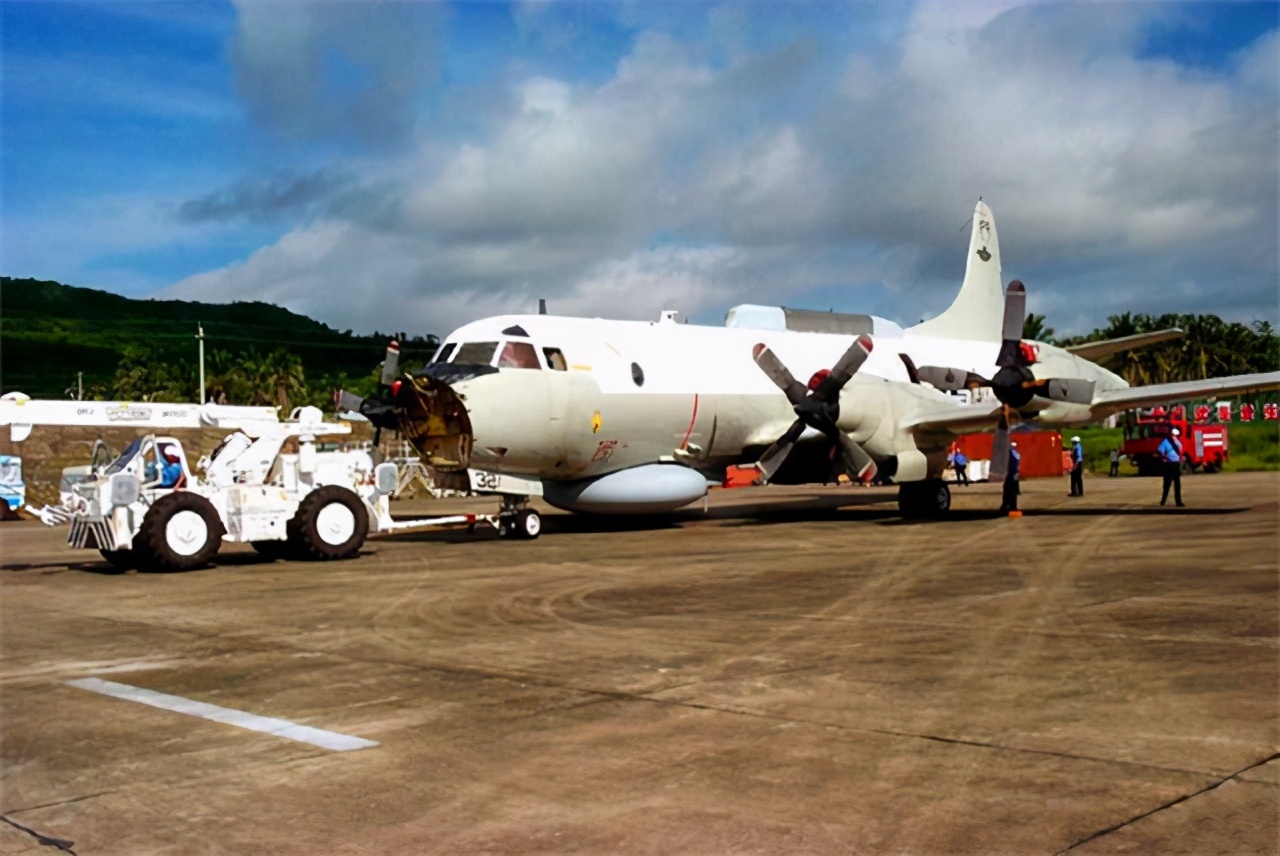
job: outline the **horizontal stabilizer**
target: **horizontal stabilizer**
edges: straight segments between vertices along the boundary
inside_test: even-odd
[[[1143,348],[1163,342],[1182,337],[1185,332],[1179,328],[1172,328],[1164,330],[1137,334],[1103,341],[1090,342],[1064,347],[1068,352],[1083,359],[1094,361],[1121,352]]]
[[[1107,390],[1097,393],[1092,404],[1092,415],[1094,419],[1101,419],[1124,410],[1210,397],[1223,397],[1247,393],[1280,389],[1280,372],[1270,372],[1219,378]]]

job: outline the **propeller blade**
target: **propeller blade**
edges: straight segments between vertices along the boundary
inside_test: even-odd
[[[994,434],[988,480],[992,482],[1003,481],[1007,473],[1010,450],[1010,437],[1008,420],[1006,414],[1002,412]]]
[[[360,413],[360,409],[366,399],[353,393],[342,390],[338,393],[337,402],[337,408],[338,412],[347,412]]]
[[[1056,401],[1087,405],[1092,403],[1095,386],[1095,381],[1078,378],[1052,378],[1025,385],[1029,388],[1035,390],[1035,394]]]
[[[783,392],[794,406],[805,399],[808,389],[802,384],[798,382],[772,350],[767,345],[760,343],[753,348],[753,357],[756,363],[766,374]]]
[[[756,465],[761,472],[763,482],[768,483],[784,462],[799,436],[803,433],[805,426],[803,420],[797,419],[783,435],[763,453]]]
[[[400,355],[398,342],[393,340],[388,346],[382,367],[382,371],[380,379],[380,385],[384,387],[390,387],[398,376],[398,368]]]
[[[860,445],[853,441],[843,432],[839,432],[839,441],[843,462],[847,472],[852,479],[861,483],[867,484],[874,480],[877,473],[877,467],[873,459]]]
[[[856,373],[865,362],[873,348],[872,337],[864,334],[857,339],[836,363],[828,376],[821,381],[813,392],[813,396],[822,402],[830,402]]]
[[[996,365],[1002,367],[1016,366],[1018,362],[1018,352],[1026,315],[1026,295],[1025,286],[1018,280],[1012,280],[1006,293],[1002,331],[1002,342]]]

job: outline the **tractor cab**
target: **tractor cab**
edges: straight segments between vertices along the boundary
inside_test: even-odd
[[[109,480],[118,473],[130,473],[136,476],[141,490],[162,491],[181,489],[190,482],[191,472],[181,443],[173,437],[159,437],[148,435],[131,441],[122,452],[101,471],[101,479]]]

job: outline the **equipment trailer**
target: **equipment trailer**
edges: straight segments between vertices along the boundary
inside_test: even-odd
[[[68,544],[75,549],[96,549],[116,567],[179,571],[200,567],[212,561],[224,541],[250,544],[265,557],[328,560],[354,556],[370,533],[401,531],[448,524],[490,522],[502,533],[537,537],[541,520],[519,500],[506,503],[498,516],[461,515],[397,522],[390,516],[389,497],[397,485],[397,468],[390,462],[375,466],[371,454],[363,450],[320,452],[315,446],[316,437],[350,434],[349,423],[325,423],[317,407],[296,408],[287,421],[280,421],[274,408],[118,402],[40,401],[12,394],[0,399],[0,425],[10,425],[13,439],[21,442],[36,425],[193,429],[213,427],[232,430],[216,448],[196,464],[203,477],[193,474],[181,442],[174,437],[151,434],[135,439],[116,459],[71,488],[69,503],[36,512],[47,524],[69,523]],[[297,451],[283,452],[287,441],[296,441]]]

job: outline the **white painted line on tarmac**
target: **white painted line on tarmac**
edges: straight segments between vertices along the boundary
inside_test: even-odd
[[[67,681],[69,685],[109,696],[215,721],[308,744],[335,751],[345,751],[378,746],[378,742],[302,725],[287,720],[259,715],[110,681],[91,677]]]

